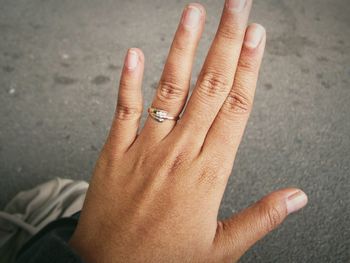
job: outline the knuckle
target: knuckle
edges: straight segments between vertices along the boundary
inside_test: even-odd
[[[225,178],[226,177],[221,175],[226,174],[230,167],[229,162],[224,161],[227,160],[222,154],[216,154],[213,156],[202,156],[202,157],[200,161],[202,167],[199,174],[199,180],[198,178],[199,183],[206,183],[210,185],[222,185],[222,184],[226,185]]]
[[[165,141],[161,144],[157,144],[157,148],[159,147],[163,149],[160,153],[158,149],[157,152],[159,152],[158,159],[158,163],[159,167],[163,174],[166,174],[170,176],[177,174],[180,174],[181,169],[186,169],[192,162],[194,157],[193,148],[189,147],[188,146],[185,139],[180,137],[176,142],[172,141]],[[159,156],[161,156],[161,160],[159,162]]]
[[[228,40],[238,41],[242,41],[244,35],[244,31],[235,23],[231,24],[232,23],[228,23],[226,24],[222,24],[218,29],[218,36],[219,36]]]
[[[152,171],[153,171],[155,175],[159,169],[160,162],[155,162],[154,156],[155,157],[156,156],[154,153],[154,147],[156,146],[151,146],[146,148],[140,147],[140,148],[135,157],[132,161],[135,170],[139,170],[144,171],[144,170],[152,167]]]
[[[199,175],[199,180],[198,178],[199,183],[206,183],[210,185],[213,185],[217,178],[217,172],[212,169],[204,169],[206,170],[202,170]]]
[[[253,55],[245,55],[240,61],[238,67],[239,70],[245,73],[251,73],[255,74],[258,68],[259,64],[255,56]]]
[[[262,216],[263,214],[262,222],[263,220],[262,225],[265,229],[268,233],[269,232],[276,228],[282,221],[284,217],[283,213],[278,209],[274,206],[270,204],[266,201],[262,200],[263,201],[260,201]]]
[[[179,85],[174,81],[161,81],[161,82],[158,89],[157,94],[158,99],[163,102],[183,100],[186,95],[186,92],[184,88]]]
[[[190,39],[191,38],[185,37],[181,38],[175,38],[172,47],[173,51],[177,54],[182,54],[188,50],[188,47]]]
[[[203,96],[208,97],[216,97],[226,93],[228,89],[231,85],[229,79],[223,74],[216,71],[210,70],[209,70],[202,73],[200,85],[198,90]]]
[[[218,166],[218,164],[223,162],[218,159],[220,158],[213,158],[212,160],[208,160],[202,159],[203,163],[206,163],[200,171],[198,180],[200,184],[201,183],[206,183],[210,185],[216,184],[220,181],[219,178],[223,171],[223,168]]]
[[[239,89],[233,89],[229,94],[225,102],[225,104],[223,108],[225,110],[229,112],[227,113],[242,114],[248,114],[251,112],[252,108],[252,98],[241,88],[237,88]]]
[[[127,90],[131,90],[129,89],[133,87],[133,83],[132,82],[129,78],[125,77],[121,77],[119,84],[119,89],[120,91]]]
[[[184,164],[185,163],[186,163],[188,158],[186,152],[180,152],[174,157],[170,163],[168,163],[168,170],[170,174],[174,173],[180,169]]]
[[[119,120],[126,120],[139,119],[142,113],[142,109],[141,108],[124,105],[120,103],[118,103],[116,110],[116,118]]]

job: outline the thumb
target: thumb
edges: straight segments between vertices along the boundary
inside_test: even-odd
[[[230,218],[230,219],[219,222],[215,241],[215,245],[219,251],[219,257],[223,257],[224,262],[232,262],[232,260],[237,260],[255,243],[282,223],[288,215],[299,210],[307,204],[307,195],[299,189],[289,188],[287,189],[283,189],[269,194],[256,203]]]

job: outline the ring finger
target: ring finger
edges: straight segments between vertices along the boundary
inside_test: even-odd
[[[168,112],[170,116],[179,116],[186,102],[190,85],[191,73],[196,50],[203,28],[205,17],[205,10],[200,4],[189,4],[184,11],[170,50],[152,105],[152,108],[160,109]],[[148,115],[144,128],[140,135],[140,139],[145,136],[149,142],[161,141],[172,129],[177,122],[173,120],[164,121],[161,125],[157,120]]]

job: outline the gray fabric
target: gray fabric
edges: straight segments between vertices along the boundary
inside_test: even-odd
[[[4,210],[0,212],[0,263],[5,263],[14,262],[15,256],[18,251],[26,241],[50,222],[63,217],[68,217],[81,210],[85,197],[86,191],[88,187],[88,183],[84,181],[75,181],[67,179],[56,178],[29,190],[18,193],[6,206]]]

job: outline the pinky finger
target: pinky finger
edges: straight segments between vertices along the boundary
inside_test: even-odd
[[[127,151],[134,141],[137,135],[143,108],[141,87],[144,68],[144,56],[141,50],[136,48],[129,49],[125,58],[124,65],[120,81],[118,100],[115,115],[107,143],[112,151],[123,152]]]

